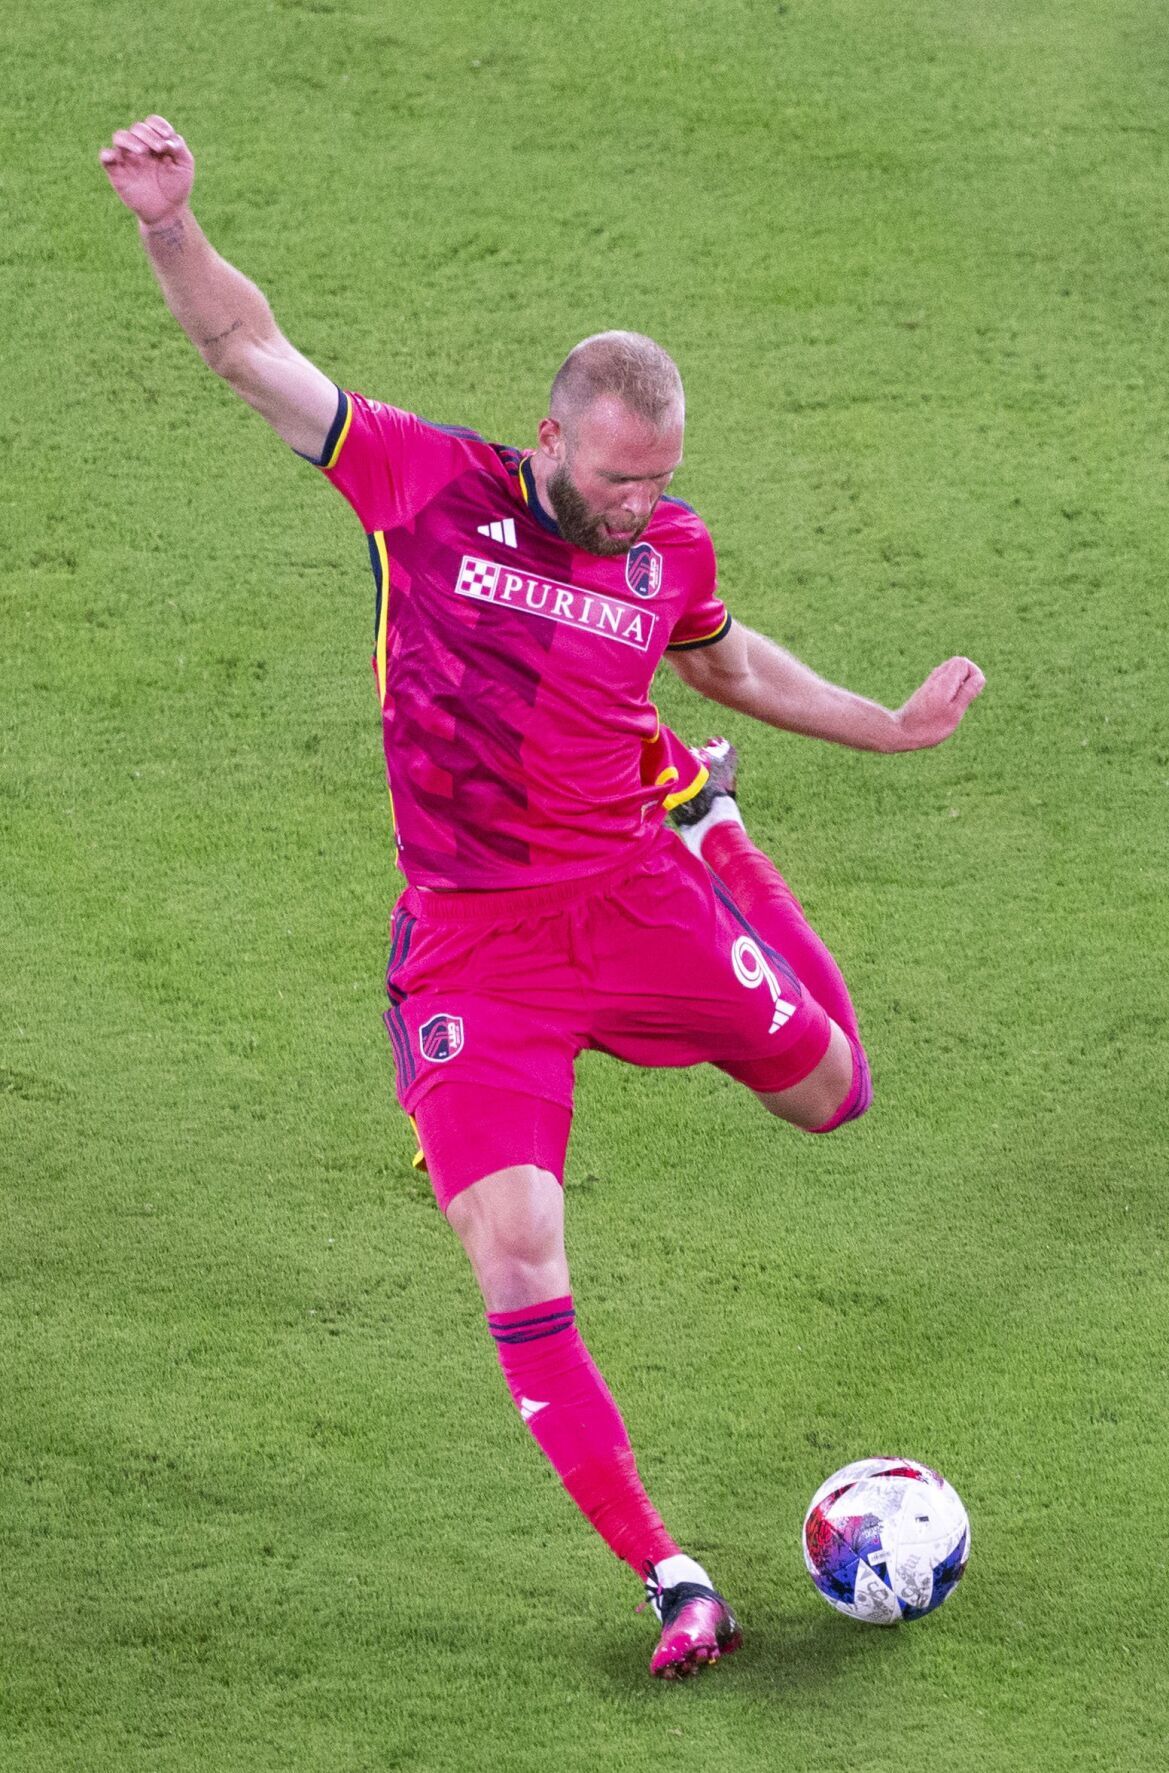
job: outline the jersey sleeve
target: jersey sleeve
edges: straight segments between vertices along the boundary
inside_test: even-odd
[[[693,555],[694,560],[689,593],[685,604],[670,634],[666,651],[691,650],[714,644],[725,636],[731,625],[731,617],[718,591],[717,565],[714,547],[708,532],[703,524]]]
[[[337,411],[320,457],[310,459],[353,508],[367,534],[391,528],[411,518],[465,465],[471,440],[478,441],[473,432],[433,425],[412,413],[339,388]]]

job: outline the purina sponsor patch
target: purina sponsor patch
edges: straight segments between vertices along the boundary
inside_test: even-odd
[[[589,632],[646,653],[656,628],[657,615],[600,593],[510,569],[498,562],[468,555],[463,556],[455,589],[458,595],[503,606]]]
[[[428,1019],[419,1029],[419,1046],[423,1058],[429,1062],[442,1063],[451,1060],[462,1050],[464,1043],[464,1025],[461,1017],[440,1013]]]

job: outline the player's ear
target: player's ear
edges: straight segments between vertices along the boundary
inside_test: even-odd
[[[550,417],[542,419],[538,428],[538,447],[559,463],[563,459],[564,447],[564,434],[561,424]]]

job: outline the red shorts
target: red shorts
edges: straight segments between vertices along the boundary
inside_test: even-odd
[[[815,1068],[827,1049],[831,1027],[823,1008],[803,989],[790,965],[751,929],[723,886],[668,828],[662,828],[630,859],[602,874],[547,887],[500,892],[442,894],[408,888],[392,912],[386,1023],[393,1051],[399,1102],[410,1115],[443,1080],[535,1097],[571,1110],[576,1055],[593,1048],[642,1067],[677,1067],[709,1062],[756,1089],[775,1092],[797,1084]]]

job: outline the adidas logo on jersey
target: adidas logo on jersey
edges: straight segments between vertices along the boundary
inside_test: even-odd
[[[476,527],[477,533],[494,541],[502,543],[511,548],[518,547],[514,519],[508,518],[501,521],[493,521]]]

